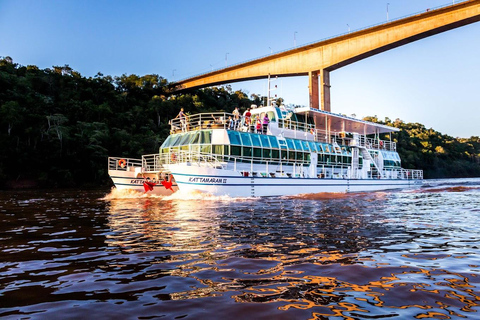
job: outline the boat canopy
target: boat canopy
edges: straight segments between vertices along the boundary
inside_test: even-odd
[[[333,113],[309,107],[301,107],[293,109],[296,114],[303,114],[307,116],[313,117],[317,129],[325,130],[333,134],[334,133],[345,132],[362,134],[364,135],[377,134],[400,131],[400,129],[367,121],[357,119],[343,115]]]

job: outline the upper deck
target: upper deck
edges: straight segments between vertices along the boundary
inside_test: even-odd
[[[265,134],[288,138],[329,143],[337,143],[348,146],[353,144],[353,135],[359,135],[354,144],[372,149],[396,151],[396,143],[388,140],[379,140],[379,134],[399,131],[399,129],[392,127],[311,108],[307,107],[293,108],[288,109],[283,107],[269,106],[267,107],[251,108],[251,120],[249,125],[244,113],[236,123],[234,119],[234,114],[224,112],[204,113],[187,116],[185,120],[177,119],[170,120],[171,134],[200,130],[213,129],[234,130],[253,133],[262,133],[263,128],[260,124],[260,130],[257,129],[257,122],[267,115],[269,119],[268,129]]]

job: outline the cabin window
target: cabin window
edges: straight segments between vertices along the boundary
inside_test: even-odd
[[[289,160],[295,161],[296,157],[296,152],[292,150],[290,150],[289,153]]]
[[[267,114],[270,121],[271,122],[276,122],[276,118],[274,112],[272,111],[268,111]]]
[[[253,146],[257,147],[261,147],[261,145],[260,136],[257,134],[252,134],[251,137],[252,142]]]
[[[286,150],[282,150],[281,153],[281,159],[283,160],[287,160],[288,154]]]
[[[303,141],[301,141],[303,149],[304,150],[308,152],[310,151],[310,147],[308,141],[301,140]]]
[[[271,159],[272,157],[271,149],[264,148],[263,151],[263,158],[267,160],[267,161]]]
[[[285,140],[287,141],[287,145],[290,150],[294,150],[295,148],[295,146],[293,140],[289,139]]]
[[[211,142],[211,131],[200,131],[200,139],[199,143],[202,144],[210,144]]]
[[[247,146],[252,146],[252,141],[249,133],[240,132],[240,136],[242,141],[242,145]]]
[[[278,149],[279,147],[278,141],[276,137],[274,136],[267,136],[270,142],[271,147],[274,148]]]
[[[242,145],[242,143],[240,137],[240,133],[237,131],[230,131],[229,129],[228,134],[230,140],[230,144],[233,145]]]
[[[212,145],[214,155],[215,154],[222,155],[223,153],[223,145]]]
[[[231,145],[230,147],[231,151],[231,155],[234,156],[241,156],[241,148],[242,147],[238,146]]]
[[[252,148],[250,147],[244,147],[242,148],[243,152],[243,157],[252,157]]]
[[[253,156],[256,158],[260,159],[262,156],[262,149],[260,148],[253,148]]]
[[[261,143],[262,141],[262,146],[265,148],[269,148],[271,147],[269,141],[268,136],[266,135],[260,135]]]
[[[295,145],[295,149],[298,150],[303,150],[301,141],[299,140],[294,140]]]
[[[204,153],[211,153],[211,145],[201,145],[200,148],[201,148],[201,152]]]
[[[273,149],[272,152],[272,159],[274,160],[278,160],[279,158],[279,150],[277,150]]]

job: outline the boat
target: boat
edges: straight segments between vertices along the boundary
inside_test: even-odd
[[[245,113],[240,121],[232,121],[235,116],[230,113],[203,113],[191,115],[185,120],[175,119],[170,121],[171,133],[161,146],[157,157],[153,163],[153,173],[166,172],[173,177],[178,190],[189,192],[199,191],[219,196],[246,197],[282,196],[315,193],[363,192],[420,187],[423,181],[423,170],[402,169],[396,143],[390,139],[382,140],[380,135],[400,131],[396,128],[308,107],[290,107],[270,105],[260,107],[252,106],[249,118]],[[265,126],[256,126],[257,119],[262,122],[266,114],[270,122]]]
[[[173,177],[169,171],[164,168],[160,162],[160,154],[151,154],[147,155],[143,155],[141,159],[118,157],[108,157],[108,173],[116,188],[120,190],[130,190],[164,196],[170,195],[177,191],[178,187]]]

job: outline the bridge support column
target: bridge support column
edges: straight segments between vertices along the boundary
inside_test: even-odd
[[[314,108],[319,109],[319,71],[309,71],[309,92],[310,104],[310,108]]]
[[[321,90],[322,101],[321,110],[327,111],[329,112],[331,111],[330,90],[330,72],[324,69],[320,70],[321,75],[321,79],[322,83]]]

